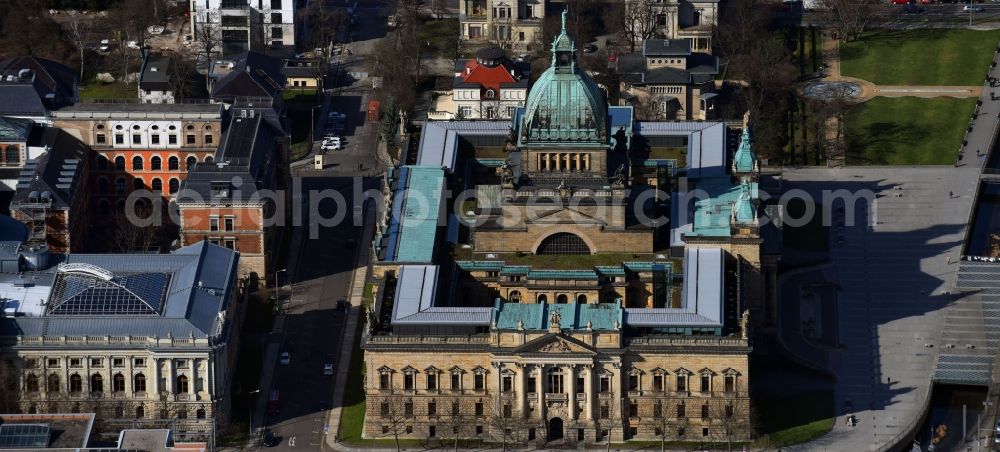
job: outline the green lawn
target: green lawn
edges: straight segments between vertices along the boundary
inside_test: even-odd
[[[133,85],[128,85],[121,82],[117,82],[105,84],[96,80],[92,80],[86,84],[86,87],[79,90],[80,101],[84,102],[96,99],[138,99],[137,88]]]
[[[859,78],[881,85],[982,85],[1000,36],[1000,30],[980,31],[961,29],[937,29],[922,28],[911,30],[876,30],[866,33],[862,40],[840,45],[841,75]]]
[[[365,370],[364,354],[360,347],[362,327],[362,319],[359,315],[350,363],[348,379],[345,387],[344,406],[341,413],[341,421],[339,429],[339,437],[341,441],[354,444],[362,442],[362,432],[365,416],[365,401],[364,380]]]
[[[860,105],[846,116],[845,131],[847,139],[847,165],[942,165],[953,164],[975,107],[975,99],[925,98],[904,97],[900,98],[875,98]]]
[[[457,19],[433,19],[425,22],[417,31],[417,37],[421,44],[422,50],[429,51],[438,57],[451,58],[455,56],[459,31],[459,23]],[[430,43],[430,49],[427,49],[425,43]]]
[[[768,442],[770,447],[780,447],[805,442],[820,437],[832,429],[834,420],[834,405],[832,391],[811,391],[797,394],[789,394],[783,397],[765,398],[757,401],[760,415],[760,433],[768,435]]]
[[[783,234],[783,247],[804,251],[824,252],[828,250],[828,239],[827,228],[822,223],[822,206],[817,205],[812,216],[806,224],[799,226],[794,226],[790,224],[784,224],[782,228]],[[806,205],[802,199],[790,199],[786,206],[786,214],[788,218],[801,219],[805,213]]]
[[[314,103],[316,100],[316,88],[296,87],[286,87],[283,93],[283,99],[287,102],[291,102]]]

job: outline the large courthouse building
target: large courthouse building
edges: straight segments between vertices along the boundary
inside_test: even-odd
[[[512,121],[457,121],[428,123],[423,129],[416,164],[393,171],[386,195],[387,208],[373,245],[378,258],[372,273],[381,281],[365,337],[367,411],[364,430],[365,437],[472,438],[540,443],[587,444],[636,440],[741,441],[750,438],[748,324],[770,316],[765,300],[774,260],[761,240],[764,209],[757,195],[757,164],[746,126],[739,144],[728,142],[739,133],[719,122],[633,122],[631,107],[609,107],[597,85],[576,65],[576,47],[564,29],[552,44],[552,65],[541,75]],[[651,151],[684,148],[674,159],[650,159]],[[705,195],[688,200],[684,194],[696,189]]]

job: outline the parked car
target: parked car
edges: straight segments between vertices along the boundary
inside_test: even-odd
[[[264,431],[262,443],[265,447],[273,447],[278,445],[279,443],[278,439],[273,433],[270,429]]]
[[[323,136],[324,141],[328,140],[335,139],[339,141],[341,140],[341,138],[338,134],[330,132],[325,132]]]
[[[984,11],[983,7],[982,7],[978,5],[966,5],[962,8],[964,12],[982,12]]]
[[[128,48],[135,49],[140,49],[140,47],[137,41],[131,40],[133,41],[128,41],[126,45]]]
[[[340,150],[342,147],[339,141],[330,140],[326,140],[322,142],[321,147],[322,150]]]
[[[279,360],[280,364],[286,366],[290,364],[290,353],[286,351],[281,353],[280,356]]]
[[[596,45],[592,44],[587,44],[582,49],[584,53],[593,53],[597,51],[598,49]]]
[[[100,44],[98,48],[99,51],[106,52],[110,50],[110,42],[108,39],[104,39],[100,41]]]
[[[327,376],[331,376],[334,375],[334,368],[333,364],[329,363],[325,363],[323,369],[323,375]]]

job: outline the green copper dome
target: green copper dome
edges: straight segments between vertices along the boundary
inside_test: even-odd
[[[736,172],[743,173],[751,172],[755,169],[756,159],[756,155],[752,148],[750,137],[749,126],[745,126],[742,132],[740,143],[737,151],[734,156],[733,167]]]
[[[601,92],[595,83],[576,65],[575,44],[566,32],[566,11],[562,16],[562,31],[552,43],[552,64],[533,85],[528,96],[518,138],[518,145],[552,145],[565,144],[574,146],[587,145],[607,147],[606,114],[607,108]]]

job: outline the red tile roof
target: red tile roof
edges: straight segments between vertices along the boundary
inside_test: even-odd
[[[502,64],[495,67],[489,67],[480,64],[475,60],[469,60],[465,66],[466,70],[462,72],[461,77],[465,83],[475,83],[479,84],[484,88],[490,88],[498,91],[503,84],[512,83],[516,83],[516,79],[509,73],[512,69],[505,64]]]

